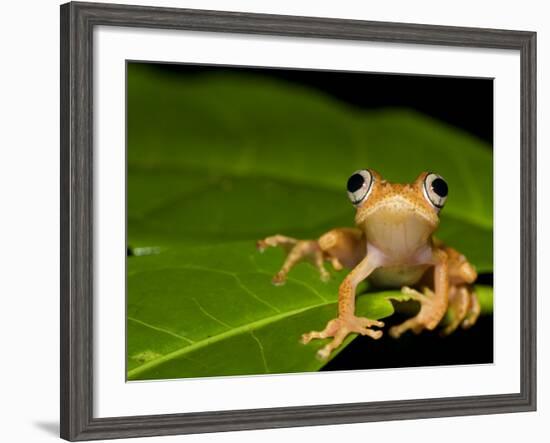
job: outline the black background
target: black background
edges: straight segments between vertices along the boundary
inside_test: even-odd
[[[177,64],[156,64],[154,68],[182,77],[199,75],[211,72],[240,72],[267,77],[298,84],[320,91],[352,106],[363,109],[377,109],[389,107],[411,108],[462,129],[493,145],[493,80],[476,78],[408,75],[396,75],[333,71],[225,67]]]
[[[239,71],[299,84],[317,90],[351,106],[367,110],[395,107],[413,109],[468,132],[486,142],[491,150],[493,143],[493,79],[378,74],[326,71],[227,67],[169,64],[161,64],[154,68],[180,77],[200,75],[208,72]],[[358,337],[330,362],[322,370],[341,370],[487,363],[493,362],[493,316],[484,316],[469,330],[458,330],[450,336],[442,338],[437,332],[424,332],[417,336],[409,332],[395,341],[386,334],[379,341],[366,337]],[[407,317],[397,314],[385,320],[386,327],[403,322]],[[479,276],[478,282],[492,284],[492,274]]]

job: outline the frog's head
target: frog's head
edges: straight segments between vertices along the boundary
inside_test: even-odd
[[[377,172],[367,169],[356,171],[348,180],[347,187],[349,198],[357,209],[356,218],[356,224],[364,230],[369,241],[385,246],[389,243],[403,242],[410,247],[426,242],[430,235],[437,229],[439,222],[439,213],[446,201],[448,190],[447,182],[439,175],[431,172],[422,172],[413,183],[407,184],[390,183],[383,179]]]

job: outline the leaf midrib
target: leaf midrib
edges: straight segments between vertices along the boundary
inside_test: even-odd
[[[269,324],[292,316],[300,314],[309,310],[331,305],[336,304],[336,301],[321,303],[270,316],[248,323],[242,325],[196,342],[152,360],[132,370],[128,371],[127,376],[127,381],[147,370],[151,369],[163,363],[185,355],[191,352],[209,345],[237,335],[241,333],[251,332]]]

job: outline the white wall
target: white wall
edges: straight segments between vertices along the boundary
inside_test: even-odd
[[[23,2],[7,2],[2,5],[0,88],[0,234],[0,404],[2,408],[1,440],[40,442],[55,439],[58,425],[58,238],[58,202],[59,20],[58,2],[50,0],[28,0]],[[550,351],[544,343],[550,329],[542,319],[550,309],[544,294],[550,290],[550,283],[544,281],[544,270],[549,264],[549,234],[539,227],[549,223],[550,200],[543,201],[541,194],[550,188],[550,179],[544,168],[550,165],[550,131],[545,123],[550,120],[550,99],[548,78],[550,59],[550,15],[545,9],[546,2],[527,0],[516,2],[465,0],[457,2],[394,0],[363,2],[348,0],[314,2],[285,0],[262,2],[247,0],[163,0],[155,5],[213,9],[453,25],[532,30],[538,31],[539,259],[539,412],[532,413],[394,422],[178,437],[153,438],[147,441],[232,442],[279,441],[283,439],[313,439],[324,441],[347,438],[368,441],[395,441],[399,439],[430,442],[461,442],[471,438],[476,442],[484,438],[505,442],[516,442],[543,430],[550,419],[550,389],[544,373],[549,371]],[[153,1],[136,1],[122,3],[154,4]]]

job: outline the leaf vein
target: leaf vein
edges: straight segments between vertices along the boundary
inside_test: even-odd
[[[270,371],[267,362],[263,345],[256,335],[255,334],[253,330],[249,331],[252,337],[258,345],[260,352],[261,357],[263,362],[265,373],[269,373]]]
[[[237,273],[220,269],[217,269],[200,266],[194,265],[181,265],[177,268],[192,269],[201,270],[209,272],[216,272],[222,274],[227,275],[233,278],[236,282],[238,286],[251,296],[272,310],[276,312],[282,312],[278,308],[265,301],[243,284]]]
[[[197,298],[192,298],[192,299],[203,314],[214,321],[229,329],[230,329],[234,326],[232,326],[224,322],[213,315],[203,308],[200,303],[195,299]]]
[[[191,344],[192,344],[196,343],[194,341],[184,336],[178,334],[166,329],[156,326],[135,318],[128,316],[128,320],[132,321],[141,325],[149,328],[175,337],[186,341]]]

